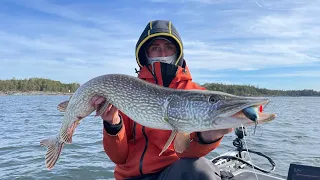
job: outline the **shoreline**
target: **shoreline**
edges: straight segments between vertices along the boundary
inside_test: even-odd
[[[26,92],[20,91],[5,91],[7,92],[0,91],[0,96],[6,96],[15,95],[13,96],[22,95],[72,95],[73,93],[62,92],[58,92],[42,91],[24,91]]]
[[[25,96],[42,95],[68,95],[70,96],[74,94],[72,93],[64,92],[60,92],[42,91],[10,91],[5,91],[7,92],[0,91],[0,96]],[[320,96],[294,96],[286,95],[282,96],[268,95],[257,95],[260,96],[277,97],[320,97]],[[248,96],[253,96],[251,95],[245,95]]]

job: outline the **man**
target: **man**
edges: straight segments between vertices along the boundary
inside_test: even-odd
[[[109,106],[101,116],[104,125],[103,132],[103,143],[105,152],[116,165],[115,170],[115,179],[142,179],[146,180],[153,179],[220,179],[220,175],[219,171],[210,161],[203,157],[211,151],[218,147],[224,135],[232,131],[231,129],[192,133],[190,137],[190,146],[184,152],[180,153],[175,152],[172,143],[169,147],[160,157],[159,154],[170,136],[171,131],[152,129],[136,123],[121,112],[114,106]],[[140,68],[138,75],[139,78],[166,87],[180,89],[197,89],[204,90],[204,88],[199,86],[193,82],[189,71],[183,56],[183,44],[176,29],[170,21],[163,21],[159,20],[150,22],[143,31],[136,45],[136,60]],[[98,111],[105,100],[103,97],[94,96],[91,103]]]

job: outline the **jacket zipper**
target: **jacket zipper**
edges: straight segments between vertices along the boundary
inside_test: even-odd
[[[144,153],[145,154],[148,147],[148,138],[145,132],[145,128],[143,125],[142,130],[143,134],[146,141],[146,144],[144,150],[140,159],[140,165],[139,166],[140,174],[143,175],[142,166],[143,161],[144,157]]]
[[[145,128],[146,127],[142,126],[142,132],[144,136],[146,143],[145,147],[140,159],[139,170],[141,175],[143,175],[143,173],[142,169],[144,156],[148,147],[148,138],[145,132]],[[158,84],[158,80],[155,73],[152,72],[148,67],[147,65],[147,68],[153,76],[156,84]]]

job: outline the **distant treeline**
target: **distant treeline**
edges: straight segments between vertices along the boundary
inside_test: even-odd
[[[264,88],[260,88],[250,85],[228,85],[217,83],[208,83],[201,85],[203,86],[209,90],[220,91],[229,93],[237,95],[252,96],[320,96],[320,92],[318,91],[305,89],[303,90],[271,90]]]
[[[32,78],[28,79],[20,80],[14,78],[10,80],[0,80],[0,91],[4,92],[17,91],[27,92],[30,91],[56,92],[71,93],[75,92],[81,85],[77,83],[72,83],[66,84],[53,80],[41,78]],[[250,85],[229,85],[218,83],[208,83],[201,85],[209,90],[220,91],[230,93],[235,95],[254,96],[320,96],[320,91],[308,90],[270,90],[265,88],[261,88]]]
[[[13,79],[7,80],[0,80],[0,91],[6,92],[11,91],[20,91],[25,92],[29,91],[58,92],[63,92],[67,93],[70,91],[71,93],[76,91],[76,90],[80,85],[77,83],[64,84],[59,81],[49,80],[51,79],[37,78],[31,78],[22,80],[18,80],[14,78]]]

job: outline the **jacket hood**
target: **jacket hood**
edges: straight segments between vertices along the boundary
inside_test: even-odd
[[[175,63],[175,65],[180,66],[182,66],[183,62],[183,44],[179,34],[174,26],[171,22],[172,21],[161,20],[157,20],[155,21],[151,21],[147,24],[138,41],[136,45],[136,50],[135,52],[137,64],[138,64],[140,68],[146,65],[147,64],[145,52],[145,47],[152,38],[161,36],[166,38],[168,39],[176,45],[177,49],[178,57]]]

